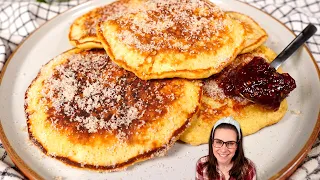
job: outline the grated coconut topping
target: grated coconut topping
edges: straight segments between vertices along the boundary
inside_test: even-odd
[[[53,125],[61,121],[66,121],[69,123],[77,123],[77,130],[91,133],[95,133],[102,129],[116,132],[119,139],[124,138],[128,135],[125,130],[129,128],[135,121],[135,128],[140,128],[146,124],[145,118],[156,118],[154,117],[144,117],[146,111],[154,111],[155,115],[160,115],[162,111],[161,103],[166,99],[172,101],[177,97],[172,93],[166,97],[160,91],[163,83],[153,83],[150,81],[142,81],[131,73],[124,70],[113,63],[109,60],[107,55],[103,53],[99,54],[88,51],[86,55],[76,54],[68,57],[67,63],[63,63],[54,68],[55,73],[51,77],[44,81],[44,89],[41,91],[42,101],[52,102],[45,109],[53,114],[51,118]],[[134,98],[139,93],[144,92],[144,94]],[[152,105],[157,108],[155,111],[151,107]]]
[[[203,87],[204,93],[208,95],[210,97],[214,99],[220,99],[222,100],[226,98],[226,96],[222,88],[219,87],[217,83],[214,79],[208,79],[204,81],[204,85]]]
[[[147,0],[149,1],[144,1],[134,8],[132,8],[122,15],[110,19],[110,23],[116,23],[120,31],[116,37],[129,46],[133,46],[142,51],[150,52],[165,49],[175,49],[183,52],[190,51],[201,48],[203,49],[210,48],[207,43],[210,43],[215,46],[213,38],[217,38],[221,32],[225,29],[224,18],[224,13],[219,7],[209,2],[202,0]]]
[[[87,32],[87,34],[96,35],[96,25],[100,22],[105,21],[109,19],[113,19],[125,13],[128,9],[129,5],[126,1],[122,0],[120,0],[107,5],[102,7],[100,7],[88,13],[87,17],[84,22],[84,28]]]

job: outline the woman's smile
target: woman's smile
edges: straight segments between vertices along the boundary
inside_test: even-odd
[[[256,172],[254,164],[248,159],[244,155],[242,141],[242,133],[240,128],[240,124],[231,117],[226,117],[228,118],[223,118],[216,122],[214,126],[211,131],[211,135],[209,141],[209,155],[200,158],[197,163],[197,171],[196,178],[197,180],[210,179],[237,179],[256,180]]]
[[[213,153],[216,157],[219,165],[220,164],[227,165],[227,164],[231,163],[232,158],[235,154],[237,148],[233,148],[227,147],[227,144],[223,142],[237,141],[237,136],[236,132],[230,129],[217,129],[215,132],[214,139],[217,139],[217,144],[213,143]],[[221,147],[221,142],[223,143]]]
[[[230,154],[220,154],[218,153],[220,157],[226,157]]]

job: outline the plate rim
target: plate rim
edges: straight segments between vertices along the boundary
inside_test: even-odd
[[[275,174],[270,178],[271,180],[278,179],[285,179],[289,177],[295,171],[305,158],[311,149],[313,144],[316,140],[320,131],[320,108],[319,108],[317,121],[315,125],[311,134],[303,147],[295,157],[283,168]],[[45,179],[41,176],[25,163],[23,159],[18,155],[10,144],[4,132],[2,125],[2,121],[0,118],[0,139],[11,160],[28,179]],[[14,55],[27,40],[36,32],[46,24],[58,17],[70,11],[74,11],[76,9],[86,5],[92,3],[92,1],[87,1],[71,8],[59,14],[42,24],[27,36],[16,48],[9,57],[5,63],[0,74],[0,87],[2,82],[6,69]],[[275,20],[284,27],[291,33],[296,37],[295,33],[279,20],[274,17],[266,12],[261,10],[254,6],[248,3],[237,0],[233,0],[241,3],[251,7],[256,10],[261,12]],[[306,51],[310,57],[317,71],[319,81],[320,79],[320,70],[318,65],[314,57],[306,45],[304,43],[303,47]],[[116,1],[112,0],[110,3]]]

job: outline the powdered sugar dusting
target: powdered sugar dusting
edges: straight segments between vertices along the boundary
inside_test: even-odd
[[[119,39],[126,44],[135,47],[142,51],[149,52],[165,49],[174,49],[182,52],[191,51],[195,51],[197,49],[209,49],[217,46],[217,42],[211,38],[217,38],[221,32],[225,30],[224,13],[218,6],[216,6],[210,2],[202,0],[169,0],[165,1],[161,0],[148,0],[142,2],[137,6],[118,18],[114,18],[109,22],[116,23],[120,28],[117,37]]]

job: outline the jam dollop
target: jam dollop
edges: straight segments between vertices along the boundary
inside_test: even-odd
[[[219,86],[223,89],[225,94],[231,96],[242,96],[249,100],[253,102],[264,106],[265,108],[270,109],[275,111],[279,109],[281,101],[287,97],[290,92],[296,88],[296,84],[294,79],[287,73],[278,73],[275,68],[271,67],[262,57],[254,56],[252,60],[246,64],[242,65],[239,65],[233,69],[230,69],[222,73],[218,79],[217,79]]]

